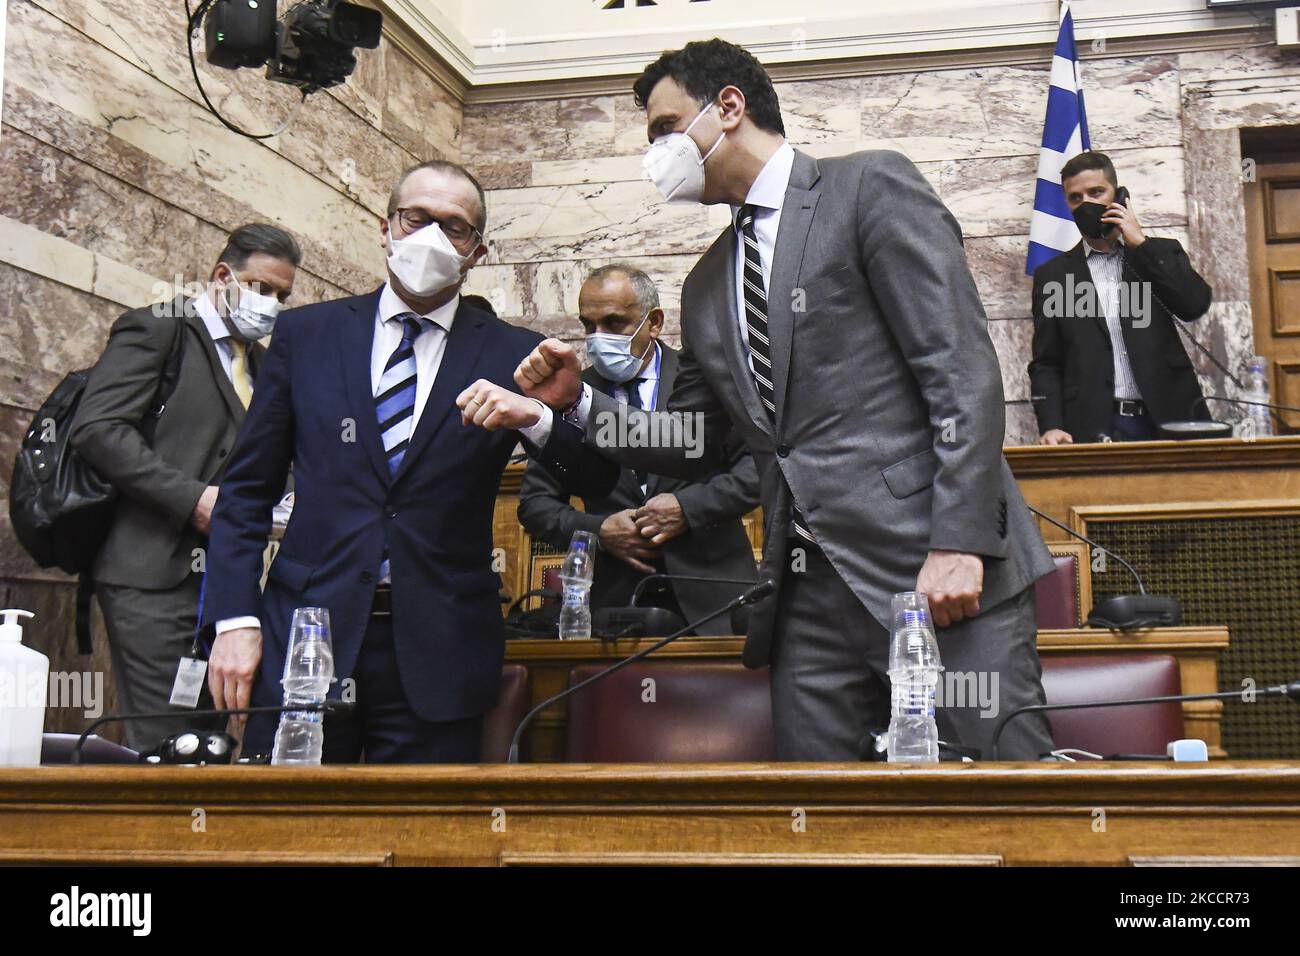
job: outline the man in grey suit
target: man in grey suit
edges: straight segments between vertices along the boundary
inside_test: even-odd
[[[628,606],[636,588],[647,575],[700,576],[755,582],[756,569],[751,546],[740,519],[758,504],[759,483],[753,460],[742,442],[732,439],[726,452],[726,467],[693,482],[624,467],[614,488],[605,498],[583,499],[584,511],[573,507],[568,493],[542,463],[530,460],[522,479],[518,517],[528,533],[560,550],[566,550],[575,530],[589,531],[600,541],[591,595],[592,608]],[[585,280],[579,294],[579,318],[587,334],[587,354],[592,363],[582,377],[592,388],[634,408],[665,409],[678,373],[678,353],[658,340],[665,320],[654,283],[644,272],[617,262],[594,270]],[[742,585],[675,581],[651,582],[639,603],[666,607],[691,622],[746,590]],[[731,634],[731,620],[720,616],[696,628],[699,634]]]
[[[775,580],[778,593],[752,614],[743,660],[755,667],[770,663],[777,751],[784,760],[859,759],[869,730],[886,726],[890,702],[887,663],[892,595],[916,589],[928,594],[945,668],[989,691],[989,701],[945,699],[937,714],[941,740],[987,751],[997,715],[1043,700],[1031,583],[1053,566],[1001,453],[1004,419],[1002,380],[957,223],[913,164],[895,151],[870,151],[817,161],[787,145],[775,90],[758,61],[740,47],[715,39],[666,53],[646,69],[633,88],[647,115],[647,171],[668,200],[732,205],[733,219],[689,274],[682,289],[682,360],[667,412],[629,413],[672,418],[685,436],[691,416],[704,420],[706,449],[735,432],[750,448],[761,476],[766,546],[760,573]],[[548,339],[521,364],[516,379],[527,392],[589,427],[587,440],[608,445],[613,400],[581,385],[577,357],[567,345]],[[1033,760],[1052,748],[1047,721],[1038,713],[1012,721],[1001,740],[1002,757]],[[626,465],[688,477],[709,457],[691,459],[679,448],[606,448]]]
[[[290,296],[301,253],[293,237],[269,224],[248,224],[230,234],[202,295],[128,311],[114,323],[105,350],[90,376],[68,438],[78,453],[120,493],[113,524],[94,565],[95,591],[104,614],[121,708],[125,712],[166,712],[179,665],[194,641],[209,521],[217,499],[220,479],[246,411],[264,349],[258,342],[270,334],[279,307]],[[125,729],[130,746],[141,751],[154,747],[162,738],[196,724],[179,710],[178,717],[128,721]],[[179,376],[160,413],[154,402],[170,356],[180,347]]]

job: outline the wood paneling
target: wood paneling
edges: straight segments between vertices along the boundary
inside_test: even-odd
[[[1264,864],[1292,859],[1300,840],[1300,764],[1273,762],[1222,763],[1213,766],[1135,763],[894,766],[851,764],[527,766],[428,766],[128,768],[95,767],[0,770],[0,859],[59,862],[274,862],[294,860],[382,865],[499,865],[621,863],[788,864],[1119,865],[1211,857]],[[205,828],[194,832],[195,808],[204,809]]]

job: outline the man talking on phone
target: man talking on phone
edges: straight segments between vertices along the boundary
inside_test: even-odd
[[[1195,271],[1178,240],[1147,237],[1129,203],[1128,190],[1119,186],[1114,166],[1107,155],[1089,150],[1066,162],[1061,173],[1066,202],[1083,238],[1079,245],[1042,264],[1034,271],[1033,298],[1034,335],[1029,373],[1041,445],[1104,441],[1156,440],[1161,423],[1208,416],[1196,374],[1181,341],[1174,320],[1192,321],[1209,311],[1212,289]]]

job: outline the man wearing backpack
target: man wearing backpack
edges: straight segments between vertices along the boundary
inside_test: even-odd
[[[73,421],[69,442],[77,454],[117,490],[117,505],[111,527],[94,563],[95,590],[105,617],[120,707],[123,712],[167,712],[181,657],[190,651],[195,635],[209,524],[224,468],[248,406],[264,349],[258,342],[270,335],[280,306],[289,298],[302,252],[293,238],[278,227],[254,222],[230,233],[203,294],[128,311],[114,323],[105,351],[91,373]],[[177,710],[178,717],[128,721],[125,728],[130,747],[150,750],[164,737],[200,723]],[[177,373],[169,396],[159,392],[170,362]]]

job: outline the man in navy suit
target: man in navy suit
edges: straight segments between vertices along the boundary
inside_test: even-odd
[[[513,369],[542,338],[460,300],[464,274],[486,254],[483,189],[469,172],[452,163],[428,162],[407,171],[394,188],[380,233],[390,278],[377,292],[287,311],[280,319],[223,482],[212,522],[204,596],[204,624],[216,631],[209,662],[209,685],[217,708],[279,703],[292,611],[305,605],[329,608],[335,659],[334,697],[347,684],[356,705],[351,715],[326,717],[323,759],[328,762],[471,762],[478,759],[482,717],[497,701],[505,645],[496,574],[491,568],[492,518],[500,477],[520,437],[530,454],[570,482],[574,495],[607,494],[619,469],[583,448],[580,430],[516,391]],[[262,594],[258,585],[271,513],[292,467],[296,504]],[[270,753],[277,720],[257,714],[246,723],[244,753]],[[508,414],[518,431],[465,427],[465,420],[490,423]]]

